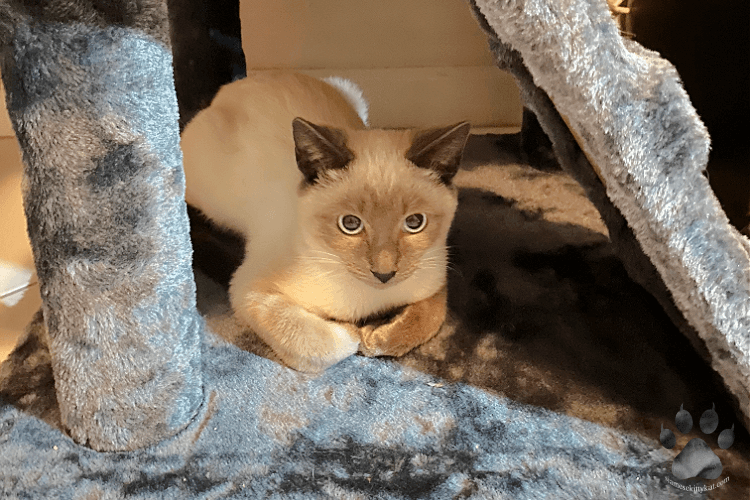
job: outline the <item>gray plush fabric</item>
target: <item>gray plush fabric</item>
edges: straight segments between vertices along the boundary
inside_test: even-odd
[[[581,185],[590,201],[594,204],[606,226],[609,238],[618,256],[627,270],[630,277],[646,289],[656,299],[672,321],[686,337],[701,356],[710,363],[712,358],[704,342],[676,305],[664,282],[620,211],[608,196],[606,187],[579,144],[555,105],[544,91],[536,85],[520,54],[509,45],[501,41],[474,2],[470,2],[475,17],[488,37],[490,49],[495,56],[498,67],[511,73],[517,81],[525,106],[533,111],[547,136],[551,139],[552,148],[560,166]]]
[[[697,332],[710,355],[712,366],[721,374],[744,415],[746,425],[750,425],[750,264],[748,240],[732,228],[702,173],[708,161],[709,137],[682,88],[676,71],[665,59],[621,37],[605,3],[599,0],[559,0],[504,1],[476,0],[475,4],[498,39],[506,41],[523,60],[535,84],[546,93],[567,122],[593,165],[599,170],[608,197],[624,217],[643,250],[657,270],[679,310]],[[648,265],[640,263],[635,275],[647,276],[644,280],[654,282]],[[637,254],[639,249],[625,250]]]
[[[170,48],[132,29],[56,23],[21,21],[16,26],[2,65],[9,113],[22,147],[25,165],[24,204],[43,303],[43,312],[63,426],[77,442],[102,450],[125,450],[154,444],[186,427],[203,399],[200,347],[204,324],[196,309],[177,120]]]
[[[670,455],[657,443],[558,413],[517,403],[463,383],[450,383],[386,360],[351,357],[317,378],[296,372],[207,335],[203,369],[206,396],[197,416],[180,434],[145,449],[120,453],[101,453],[79,445],[57,429],[28,413],[42,413],[55,402],[44,396],[51,374],[44,359],[42,318],[36,318],[26,338],[3,368],[18,363],[14,370],[18,376],[35,364],[33,372],[26,373],[26,402],[35,401],[35,407],[5,404],[0,396],[0,496],[5,499],[40,498],[165,499],[265,498],[290,499],[426,498],[523,499],[679,498],[676,489],[667,482]]]

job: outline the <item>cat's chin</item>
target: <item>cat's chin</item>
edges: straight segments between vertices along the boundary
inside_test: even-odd
[[[371,287],[376,290],[386,290],[396,287],[408,279],[408,276],[402,276],[399,278],[393,278],[384,284],[377,279],[370,279],[357,276],[358,279]]]

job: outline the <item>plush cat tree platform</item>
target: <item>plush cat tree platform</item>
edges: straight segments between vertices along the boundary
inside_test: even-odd
[[[701,173],[707,161],[708,138],[667,62],[620,37],[603,0],[478,1],[473,5],[500,65],[516,75],[525,98],[552,139],[560,164],[584,189],[564,175],[513,164],[467,164],[457,180],[463,191],[452,242],[459,249],[450,284],[452,319],[434,340],[401,360],[349,358],[317,378],[295,372],[256,354],[263,349],[231,321],[222,288],[205,275],[192,273],[165,2],[111,2],[93,11],[88,3],[60,0],[41,7],[22,1],[0,4],[0,44],[8,107],[26,163],[24,201],[43,302],[24,339],[0,368],[0,492],[4,498],[675,498],[687,495],[669,476],[673,453],[658,445],[658,431],[684,403],[697,418],[715,397],[722,427],[738,418],[736,444],[720,456],[731,481],[715,492],[739,499],[750,483],[745,425],[749,424],[748,241],[732,230]],[[694,346],[690,348],[618,266],[621,259],[629,274],[653,294]],[[502,246],[508,234],[516,236],[517,248]],[[568,315],[573,304],[586,314]]]

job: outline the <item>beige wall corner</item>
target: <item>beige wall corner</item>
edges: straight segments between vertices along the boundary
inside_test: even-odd
[[[5,90],[3,86],[2,79],[0,79],[0,137],[14,137],[14,133],[11,124],[7,111],[6,106],[5,94]]]

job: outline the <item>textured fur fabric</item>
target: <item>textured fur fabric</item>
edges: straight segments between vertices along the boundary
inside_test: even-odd
[[[114,454],[97,452],[79,445],[58,430],[54,412],[54,395],[49,391],[52,375],[42,338],[44,334],[41,318],[36,319],[22,345],[2,367],[26,379],[22,388],[6,378],[0,416],[0,494],[7,499],[38,498],[178,499],[191,498],[339,498],[474,498],[538,499],[551,493],[558,499],[606,498],[613,493],[622,498],[674,498],[667,480],[670,455],[656,442],[541,408],[524,405],[465,383],[453,383],[385,360],[351,357],[316,379],[242,350],[208,334],[203,369],[207,397],[195,420],[178,435],[146,449]],[[222,297],[204,280],[205,306],[214,312]],[[217,328],[223,317],[212,314],[212,324]],[[16,391],[25,395],[20,401],[11,396]]]
[[[112,26],[127,26],[140,32],[168,47],[170,43],[168,28],[168,20],[167,2],[160,0],[109,0],[105,1],[73,0],[46,0],[42,2],[34,0],[4,0],[0,7],[0,47],[7,47],[13,44],[14,33],[18,27],[31,23],[62,23],[70,25],[84,25],[90,28],[104,28]]]
[[[599,0],[527,1],[475,0],[481,23],[490,36],[499,64],[514,69],[530,107],[539,108],[540,120],[555,143],[564,167],[582,183],[610,226],[619,227],[611,234],[632,274],[651,290],[700,350],[707,351],[713,367],[721,374],[744,415],[746,425],[750,425],[750,242],[731,227],[703,173],[708,159],[709,141],[707,133],[685,94],[676,71],[665,59],[621,37],[605,3]],[[547,104],[546,92],[585,151],[585,158],[574,150],[569,131]],[[599,171],[608,201],[592,169],[586,167],[587,159]],[[690,325],[687,326],[670,304],[672,299]],[[656,269],[668,292],[652,272]],[[524,76],[519,57],[531,78]],[[694,328],[699,338],[690,334]],[[618,221],[624,218],[628,227]]]
[[[168,27],[153,28],[151,12],[164,10],[161,5],[143,5],[138,15],[119,9],[117,15],[97,12],[81,15],[78,3],[49,2],[45,7],[16,10],[11,39],[5,48],[2,68],[9,113],[25,157],[24,204],[43,303],[42,310],[63,426],[77,442],[101,450],[133,449],[158,442],[187,426],[203,398],[200,348],[204,325],[195,308],[195,287],[192,272],[171,57],[168,47],[137,29],[101,26],[107,18],[125,19],[138,29],[144,24],[164,34]]]

